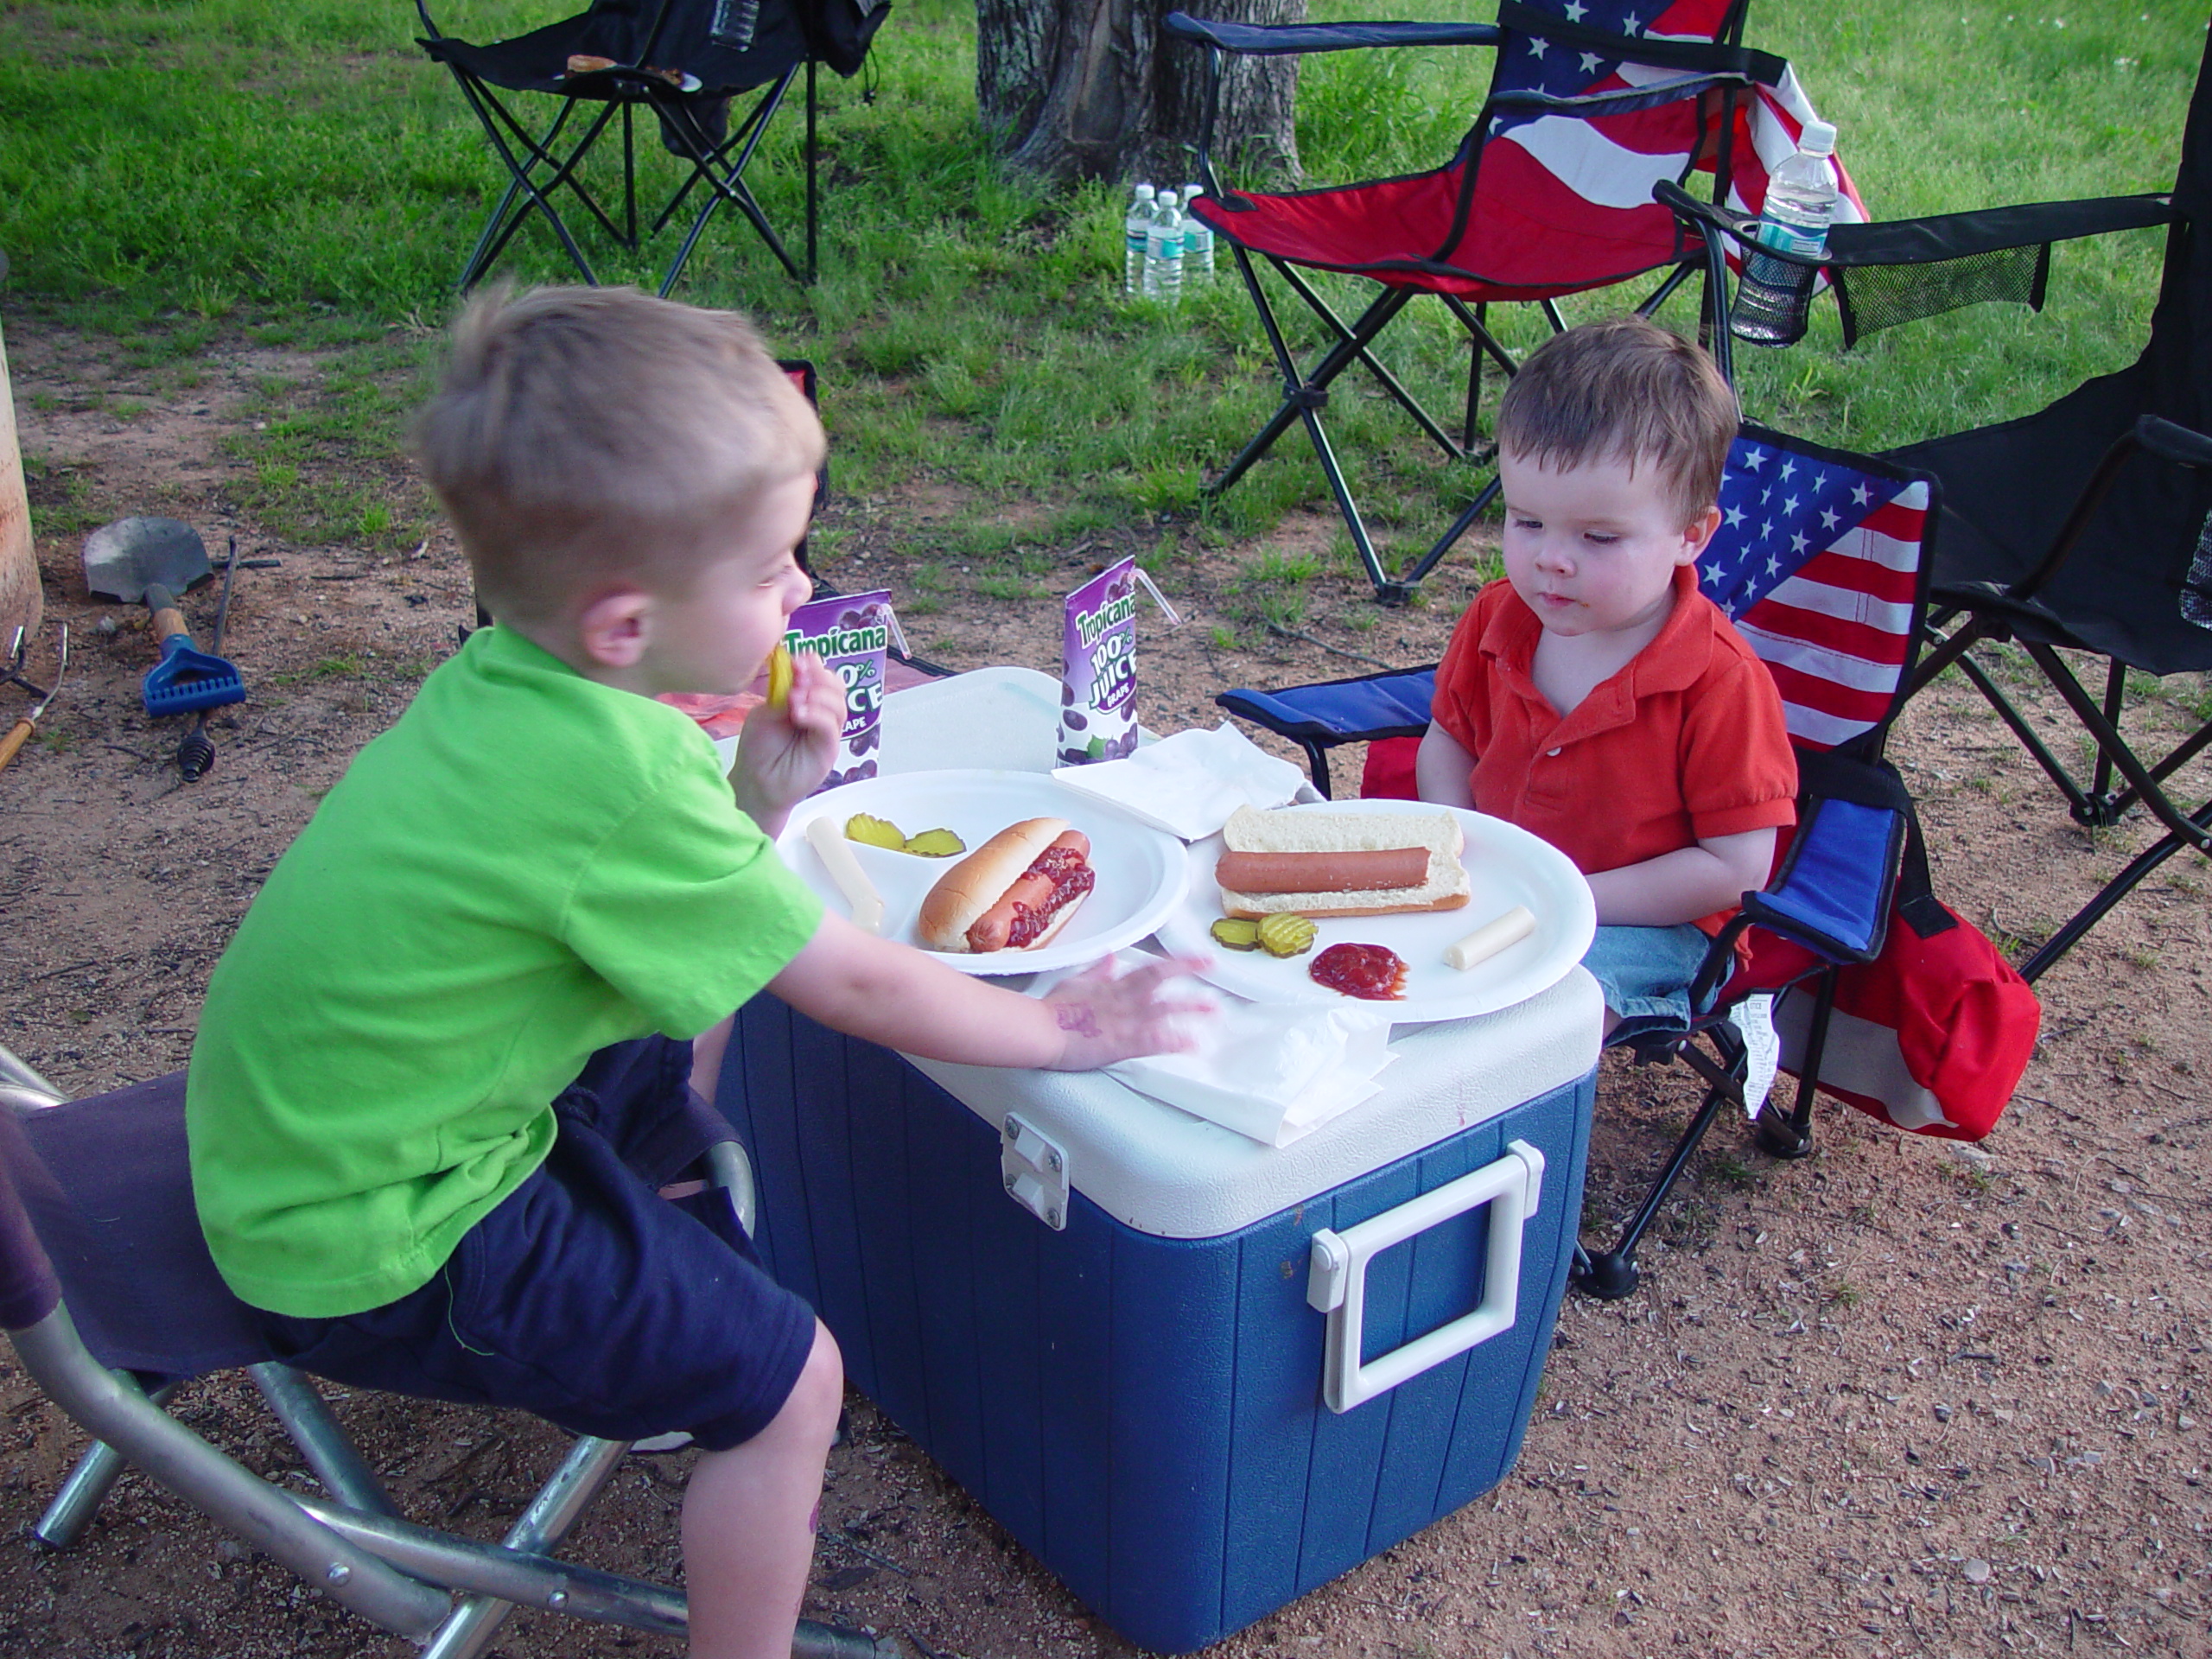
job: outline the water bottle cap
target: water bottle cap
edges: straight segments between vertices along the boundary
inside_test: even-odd
[[[1837,130],[1832,124],[1816,119],[1806,121],[1802,130],[1798,147],[1802,152],[1822,156],[1834,155]]]
[[[1204,194],[1204,186],[1198,182],[1189,182],[1183,187],[1180,199],[1182,202],[1187,203],[1199,194]]]
[[[1166,190],[1158,193],[1157,200],[1162,209],[1178,207],[1178,194],[1173,190]]]
[[[1140,200],[1150,200],[1155,197],[1155,188],[1150,183],[1139,182],[1135,188],[1134,195]]]

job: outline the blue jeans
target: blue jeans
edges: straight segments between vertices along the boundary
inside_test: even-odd
[[[1615,1039],[1647,1032],[1688,1030],[1693,1015],[1688,988],[1711,947],[1711,938],[1693,924],[1665,927],[1600,925],[1581,964],[1599,982],[1607,1007],[1620,1019],[1613,1034]]]

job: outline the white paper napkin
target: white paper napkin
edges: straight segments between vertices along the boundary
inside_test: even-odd
[[[1188,729],[1144,747],[1128,759],[1055,769],[1053,778],[1065,785],[1115,804],[1145,822],[1188,842],[1217,832],[1241,804],[1266,810],[1297,799],[1320,800],[1297,765],[1267,753],[1226,721],[1214,730]]]
[[[1382,1009],[1349,1002],[1340,1007],[1255,1004],[1191,977],[1169,980],[1159,994],[1167,1000],[1200,1003],[1213,1012],[1192,1019],[1189,1027],[1199,1046],[1189,1052],[1145,1057],[1106,1067],[1107,1073],[1143,1095],[1275,1147],[1286,1146],[1381,1092],[1377,1075],[1395,1058],[1389,1046],[1391,1018]],[[1134,950],[1116,954],[1116,969],[1121,973],[1154,959]],[[1039,976],[1028,992],[1040,996],[1070,975]]]

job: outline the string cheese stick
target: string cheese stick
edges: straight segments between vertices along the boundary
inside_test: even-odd
[[[829,815],[814,818],[806,828],[805,835],[851,907],[851,920],[864,931],[875,935],[881,931],[886,909],[883,899],[857,860],[839,824]]]
[[[1463,972],[1533,934],[1536,919],[1526,906],[1517,906],[1449,947],[1443,955],[1446,964]]]

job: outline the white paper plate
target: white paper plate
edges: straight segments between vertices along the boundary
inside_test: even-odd
[[[1045,947],[982,955],[928,952],[947,964],[978,976],[1027,974],[1083,965],[1150,935],[1183,901],[1189,866],[1183,842],[1103,803],[1059,785],[1045,773],[998,770],[957,770],[901,773],[852,783],[809,798],[795,809],[778,846],[787,863],[841,915],[850,909],[804,836],[807,823],[825,815],[842,823],[857,811],[887,819],[909,835],[931,828],[950,828],[972,849],[1012,823],[1044,815],[1062,817],[1089,836],[1098,885],[1063,931]],[[886,901],[885,936],[911,944],[921,900],[955,860],[928,859],[857,844],[854,853]]]
[[[1397,1023],[1420,1023],[1481,1015],[1515,1005],[1551,987],[1579,963],[1595,933],[1594,902],[1586,882],[1567,857],[1529,831],[1480,813],[1408,801],[1373,799],[1292,806],[1284,810],[1305,813],[1455,811],[1466,834],[1464,856],[1472,894],[1465,908],[1445,912],[1319,920],[1314,950],[1290,959],[1219,950],[1207,931],[1224,914],[1213,871],[1224,843],[1218,834],[1188,847],[1190,876],[1186,897],[1159,930],[1160,942],[1179,954],[1211,954],[1214,965],[1202,976],[1224,988],[1260,1001],[1339,1003],[1343,995],[1315,984],[1307,970],[1316,953],[1333,944],[1349,942],[1385,945],[1407,961],[1409,969],[1403,1000],[1381,1004]],[[1444,963],[1446,948],[1516,905],[1525,905],[1537,919],[1532,936],[1463,973]]]

